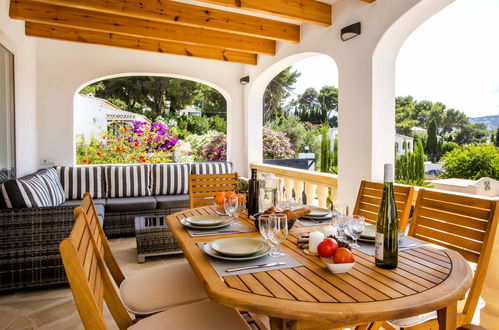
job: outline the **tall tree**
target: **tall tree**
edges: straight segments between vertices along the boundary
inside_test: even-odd
[[[315,88],[307,88],[298,98],[294,103],[295,112],[298,117],[303,121],[307,121],[316,124],[320,124],[325,122],[321,112],[321,105],[318,98],[319,94]]]
[[[202,114],[208,117],[219,116],[226,119],[227,103],[223,95],[213,88],[203,84],[199,84],[198,90],[194,100],[194,102],[198,107],[202,109]]]
[[[132,76],[128,77],[124,77],[108,79],[91,85],[103,84],[103,89],[96,89],[95,96],[111,101],[111,102],[116,99],[124,103],[125,108],[124,110],[135,112],[142,112],[141,104],[146,93],[144,90],[143,85],[147,77],[137,76]]]
[[[451,133],[455,129],[459,129],[466,125],[469,121],[468,117],[462,112],[458,110],[452,109],[448,109],[443,117],[441,125],[441,134],[444,135]]]
[[[323,86],[319,92],[318,97],[317,97],[320,104],[321,110],[321,116],[322,122],[329,122],[332,127],[330,120],[332,114],[334,111],[337,115],[338,109],[338,89],[333,86]]]
[[[495,144],[496,147],[499,147],[499,126],[496,131],[494,144]]]
[[[269,122],[276,118],[283,115],[284,110],[283,102],[290,94],[294,89],[294,85],[301,74],[295,70],[292,70],[292,67],[288,67],[273,78],[265,89],[263,103],[263,117],[264,123]]]
[[[426,148],[427,146],[427,152],[433,162],[437,162],[438,147],[437,126],[435,121],[434,119],[429,123],[428,130],[428,134]]]
[[[460,145],[469,144],[480,144],[485,142],[488,135],[487,126],[482,123],[476,123],[474,124],[471,123],[464,125],[461,129],[457,131],[454,137],[454,142]]]

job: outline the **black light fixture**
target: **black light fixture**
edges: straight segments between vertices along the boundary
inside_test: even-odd
[[[353,24],[348,26],[341,29],[341,39],[344,41],[351,39],[361,34],[361,23],[359,22]]]
[[[243,85],[245,85],[249,83],[250,79],[250,77],[249,76],[245,76],[245,77],[240,78],[240,83]]]

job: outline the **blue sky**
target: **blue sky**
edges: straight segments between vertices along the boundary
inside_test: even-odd
[[[396,96],[413,95],[417,100],[442,101],[447,107],[461,110],[471,117],[490,115],[499,115],[499,0],[456,0],[456,1],[421,25],[404,43],[397,59],[396,84]],[[295,93],[299,94],[309,87],[313,87],[318,90],[325,85],[338,85],[337,69],[333,60],[327,56],[318,56],[297,62],[293,67],[302,73],[296,85]]]

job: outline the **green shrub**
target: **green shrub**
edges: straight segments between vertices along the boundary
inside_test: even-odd
[[[219,116],[215,116],[213,117],[208,117],[209,124],[209,128],[210,130],[214,130],[226,134],[227,130],[227,123],[225,119]]]
[[[424,179],[424,162],[425,158],[424,149],[422,142],[418,141],[417,143],[414,143],[414,152],[406,152],[405,154],[396,156],[395,175],[395,179],[397,183],[420,186],[430,186]],[[404,150],[407,150],[407,145],[404,141]]]
[[[459,147],[445,154],[442,159],[444,161],[443,168],[445,172],[443,176],[447,178],[459,178],[476,180],[482,177],[489,177],[498,180],[499,178],[499,148],[491,144],[484,144],[480,145],[467,145]]]
[[[285,133],[289,139],[292,146],[294,152],[296,157],[300,152],[304,152],[306,143],[305,140],[307,133],[304,123],[300,121],[300,118],[294,115],[290,115],[288,116],[283,116],[271,122],[269,126],[275,131]]]

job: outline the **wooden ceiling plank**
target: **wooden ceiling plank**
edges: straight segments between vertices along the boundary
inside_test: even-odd
[[[145,38],[136,38],[117,34],[93,31],[31,22],[26,22],[25,28],[25,32],[28,36],[45,38],[108,46],[161,53],[218,60],[222,61],[245,64],[256,65],[257,61],[257,55],[243,52],[239,52],[214,48],[197,46],[173,42],[163,41]]]
[[[223,6],[257,12],[313,24],[324,26],[328,26],[332,24],[332,6],[329,4],[313,0],[252,0],[196,0],[200,2],[209,3]]]
[[[10,7],[10,17],[38,23],[77,28],[101,32],[112,33],[137,37],[184,43],[201,46],[205,46],[259,54],[275,55],[275,41],[271,40],[203,29],[164,23],[94,12],[78,9],[36,3],[26,0],[11,0]]]
[[[159,1],[155,0],[108,0],[104,1],[100,0],[31,0],[35,2],[56,5],[105,13],[169,23],[210,29],[288,42],[295,43],[300,42],[300,29],[299,25],[247,15],[166,0]]]

